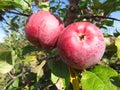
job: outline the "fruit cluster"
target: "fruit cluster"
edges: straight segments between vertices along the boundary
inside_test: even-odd
[[[41,48],[45,50],[51,50],[57,47],[59,54],[63,61],[73,68],[83,70],[92,66],[98,63],[102,57],[104,53],[105,49],[105,44],[104,37],[102,33],[97,26],[89,22],[76,22],[71,24],[66,27],[64,27],[64,23],[60,20],[60,18],[53,14],[47,11],[39,11],[30,16],[26,23],[25,30],[26,28],[26,36],[29,41],[34,45],[39,48]]]

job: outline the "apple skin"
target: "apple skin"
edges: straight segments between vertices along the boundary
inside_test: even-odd
[[[70,66],[76,69],[83,70],[92,66],[98,63],[102,57],[104,53],[106,45],[105,44],[104,37],[102,33],[99,29],[98,27],[93,24],[89,22],[78,22],[68,25],[60,35],[58,41],[57,46],[59,54],[63,61],[69,65]]]
[[[57,40],[61,31],[64,29],[64,25],[63,22],[59,19],[61,18],[59,18],[53,14],[47,11],[38,11],[38,12],[31,15],[28,19],[26,23],[25,28],[26,38],[35,46],[42,49],[47,50],[51,50],[56,46]]]

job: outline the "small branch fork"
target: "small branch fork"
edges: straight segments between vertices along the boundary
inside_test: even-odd
[[[6,90],[8,86],[12,84],[13,83],[15,79],[20,77],[25,73],[25,69],[23,68],[21,73],[16,76],[14,76],[10,73],[8,73],[9,75],[12,79],[4,86],[2,90]]]
[[[78,2],[79,4],[80,0],[69,0],[69,4],[70,2],[69,6],[67,19],[65,23],[65,27],[66,26],[72,23],[73,23],[76,18],[82,18],[80,19],[85,18],[90,18],[88,19],[92,18],[94,19],[97,18],[103,19],[101,18],[105,19],[109,19],[113,20],[120,21],[120,19],[109,17],[105,16],[101,16],[89,14],[79,15],[78,12]]]

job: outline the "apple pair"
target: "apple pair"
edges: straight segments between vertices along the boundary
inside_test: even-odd
[[[63,23],[58,17],[51,13],[47,11],[38,11],[38,12],[31,15],[27,21],[25,28],[26,30],[26,36],[29,41],[34,45],[45,50],[51,50],[56,47],[58,48],[59,54],[63,61],[67,63],[70,66],[76,69],[78,69],[83,70],[92,66],[98,63],[102,57],[104,53],[105,49],[105,44],[104,37],[102,33],[99,29],[98,27],[91,23],[87,22],[76,22],[71,24],[66,27],[65,28]]]

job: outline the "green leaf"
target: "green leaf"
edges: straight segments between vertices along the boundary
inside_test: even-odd
[[[116,55],[117,47],[116,49],[115,45],[109,45],[111,46],[107,46],[106,49],[106,54],[108,59],[111,58],[115,53]]]
[[[0,73],[3,73],[4,74],[10,71],[12,71],[10,70],[14,67],[8,63],[4,61],[0,61]]]
[[[39,2],[39,7],[43,9],[41,10],[49,11],[50,7],[49,4],[49,2],[41,2],[43,1]]]
[[[57,76],[64,78],[68,76],[69,76],[69,71],[67,66],[63,61],[59,60],[55,60],[51,61],[48,61],[48,64],[49,68],[53,71],[51,72]]]
[[[113,82],[111,83],[118,87],[120,88],[120,75],[116,76],[111,77],[110,81]]]
[[[117,48],[117,55],[120,59],[120,36],[118,36],[115,41],[115,44]]]
[[[117,87],[113,84],[112,84],[110,80],[111,80],[111,77],[119,75],[118,74],[116,71],[109,67],[103,66],[98,65],[100,66],[96,66],[93,68],[89,70],[91,71],[87,71],[83,72],[81,80],[82,88],[84,90],[120,90],[120,88]]]
[[[8,90],[17,90],[18,88],[19,82],[19,78],[16,78],[13,83],[9,86]]]
[[[114,21],[108,20],[104,20],[102,23],[103,25],[112,26],[113,26]]]
[[[32,5],[31,6],[32,1],[30,0],[0,0],[0,14],[2,15],[6,13],[4,12],[8,12],[6,11],[17,8],[24,10],[22,11],[30,10]],[[1,16],[1,18],[2,18],[2,17]]]
[[[36,61],[36,56],[32,55],[29,55],[24,57],[26,58],[21,61],[25,62],[29,63],[27,62],[32,62],[32,65],[36,65],[37,59]]]
[[[19,16],[14,16],[10,22],[11,26],[10,27],[14,29],[12,30],[16,29],[15,30],[19,28],[19,26],[15,21],[18,17]],[[16,33],[15,32],[15,34],[16,34]]]
[[[4,82],[4,81],[7,75],[8,74],[4,74],[0,73],[0,89],[2,84],[3,87],[2,83]]]
[[[54,77],[56,77],[60,78],[58,77],[62,78],[62,82],[64,86],[62,87],[67,88],[68,87],[70,79],[69,80],[69,76],[70,78],[69,73],[68,67],[63,61],[59,60],[55,60],[51,61],[48,61],[48,66],[51,70],[54,75]],[[55,79],[51,78],[54,80],[51,80],[55,82],[57,78]]]
[[[4,74],[10,71],[13,67],[12,53],[10,50],[3,45],[0,45],[0,73],[3,73]]]
[[[42,77],[44,73],[42,67],[43,69],[43,67],[46,63],[45,59],[44,61],[40,62],[42,63],[31,70],[31,71],[37,74],[37,76]]]
[[[95,10],[99,9],[99,7],[103,4],[99,1],[101,0],[93,0],[93,5],[90,7],[94,10],[95,8]]]
[[[22,48],[22,55],[26,55],[26,54],[36,51],[40,51],[40,49],[35,47],[36,46],[28,45]]]
[[[31,9],[32,1],[30,0],[14,0],[14,2],[22,6],[22,8],[24,11],[27,10]]]
[[[86,8],[86,6],[88,2],[86,1],[81,1],[79,4],[80,9],[82,9]]]
[[[66,85],[66,79],[64,78],[59,77],[52,73],[51,74],[51,78],[52,82],[56,85],[56,87],[60,90],[64,88],[64,89],[67,88]]]
[[[116,1],[110,0],[105,1],[104,3],[101,3],[103,4],[99,7],[104,10],[104,15],[108,15],[112,12],[113,12],[115,8],[114,7],[115,3],[116,5]]]
[[[59,78],[59,77],[52,73],[51,74],[51,79],[54,84],[56,83]]]
[[[20,5],[16,3],[11,0],[1,0],[0,3],[0,7],[1,11],[3,9],[11,9],[16,7],[21,8],[21,5]]]

